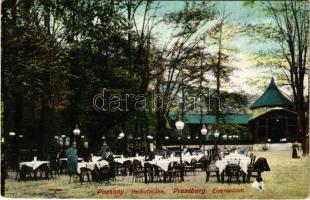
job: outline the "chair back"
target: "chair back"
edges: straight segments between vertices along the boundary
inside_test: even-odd
[[[255,155],[252,155],[251,160],[251,164],[254,165],[256,157]]]

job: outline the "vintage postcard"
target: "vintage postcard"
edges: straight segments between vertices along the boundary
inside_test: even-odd
[[[263,1],[215,1],[91,0],[1,0],[1,194],[2,198],[81,199],[278,199],[309,199],[309,50],[309,2],[293,0]]]

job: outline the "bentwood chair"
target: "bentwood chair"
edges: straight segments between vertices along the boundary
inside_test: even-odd
[[[139,181],[139,180],[143,180],[144,176],[144,168],[142,166],[141,162],[137,160],[134,160],[132,166],[132,173],[133,177],[132,182]]]
[[[235,177],[236,177],[236,182],[237,180],[238,184],[240,184],[240,180],[239,178],[241,174],[242,176],[241,172],[239,164],[240,164],[240,160],[236,161],[238,162],[234,162],[232,163],[228,161],[228,163],[225,169],[225,171],[227,175],[228,179],[227,180],[228,183],[231,183],[232,178]]]
[[[217,179],[217,182],[220,182],[220,177],[219,170],[215,165],[210,163],[211,162],[208,162],[206,170],[206,182],[208,182],[210,177],[210,176],[214,176],[215,175]]]

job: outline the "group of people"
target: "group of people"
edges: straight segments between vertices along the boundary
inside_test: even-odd
[[[77,148],[76,142],[73,142],[71,147],[68,149],[66,153],[68,170],[69,175],[75,174],[77,170],[77,168],[78,158],[82,158],[84,162],[91,162],[92,160],[92,155],[90,151],[88,146],[88,142],[84,142],[83,146],[82,146],[79,148]],[[99,160],[106,160],[110,163],[113,159],[113,154],[110,148],[106,143],[107,142],[103,142],[103,144],[100,150],[100,151],[96,154],[102,158]]]

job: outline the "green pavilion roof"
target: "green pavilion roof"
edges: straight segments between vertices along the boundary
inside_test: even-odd
[[[251,119],[252,115],[250,114],[225,114],[220,116],[220,120],[219,122],[223,124],[247,124],[250,119]],[[187,124],[200,124],[201,122],[201,115],[199,114],[185,114],[183,117],[184,122]],[[208,124],[215,124],[216,122],[216,115],[206,114],[202,116],[204,117],[203,118],[202,122]],[[169,115],[169,118],[173,121],[175,121],[178,117],[178,116],[174,114],[175,115]]]
[[[273,78],[272,78],[270,83],[265,92],[252,104],[250,108],[253,109],[259,108],[262,107],[274,107],[278,106],[286,108],[291,108],[293,107],[293,103],[286,97],[285,97],[277,87],[275,83]]]

